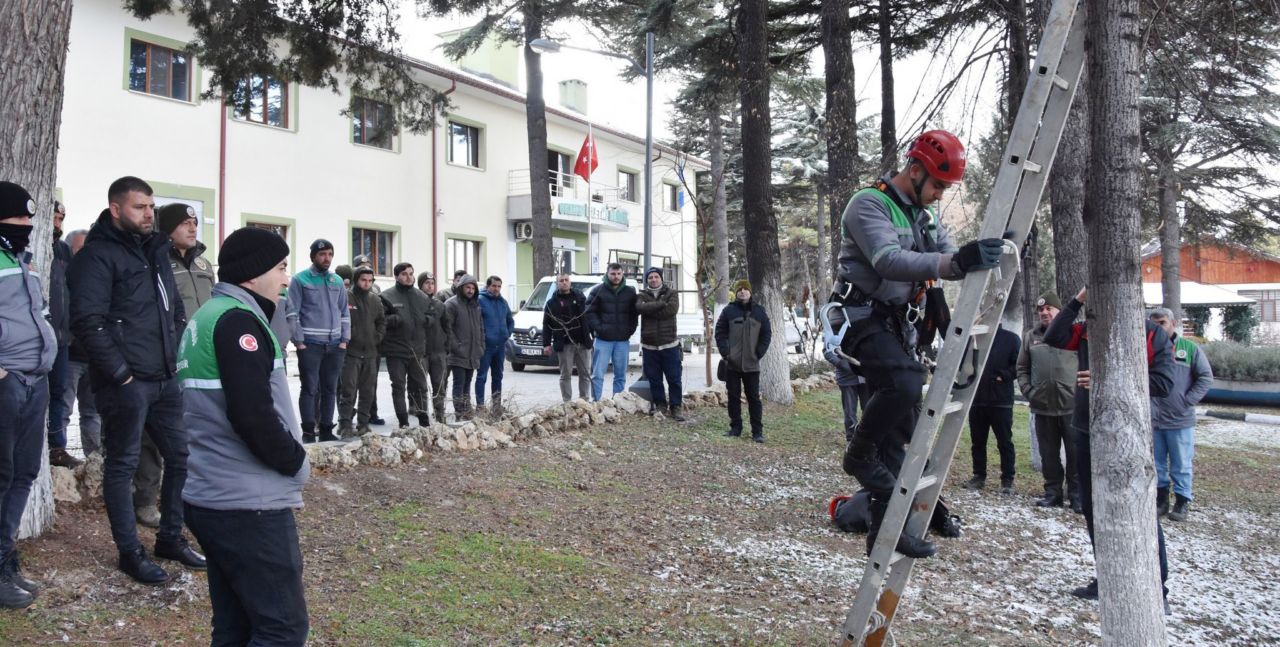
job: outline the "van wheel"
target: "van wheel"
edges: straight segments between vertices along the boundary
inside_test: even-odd
[[[512,368],[517,372],[524,372],[526,365],[521,363],[512,363]]]

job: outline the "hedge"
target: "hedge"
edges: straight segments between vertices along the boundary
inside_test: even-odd
[[[1203,344],[1201,348],[1210,361],[1214,376],[1219,379],[1252,382],[1280,382],[1280,347],[1260,347],[1250,346],[1230,341],[1216,341]]]

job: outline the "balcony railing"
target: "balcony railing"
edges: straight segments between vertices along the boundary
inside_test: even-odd
[[[588,185],[582,178],[575,175],[548,170],[548,178],[553,216],[562,216],[585,221]],[[596,182],[590,184],[592,222],[611,223],[625,229],[630,225],[627,210],[618,203],[628,198],[619,187]],[[508,185],[508,198],[524,198],[531,195],[531,184],[529,168],[509,170]]]

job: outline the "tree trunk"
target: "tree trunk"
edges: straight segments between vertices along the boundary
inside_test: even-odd
[[[64,73],[72,6],[71,0],[0,0],[0,71],[0,134],[0,178],[17,183],[29,191],[37,205],[37,217],[33,219],[34,230],[31,236],[32,265],[39,271],[43,291],[47,298],[52,254],[52,215],[60,121],[64,91]],[[41,468],[30,494],[18,532],[19,538],[36,537],[53,521],[54,509],[46,439],[41,454]]]
[[[1086,171],[1090,166],[1089,113],[1089,96],[1086,75],[1082,75],[1063,133],[1050,177],[1050,195],[1055,263],[1055,282],[1057,294],[1065,300],[1085,286],[1088,278],[1088,251],[1086,247],[1086,236],[1082,220],[1085,193]]]
[[[897,165],[896,124],[896,113],[894,91],[892,12],[891,0],[879,0],[879,34],[881,81],[881,100],[882,104],[880,125],[881,143],[881,162],[878,174],[882,175],[895,169]]]
[[[825,297],[832,287],[833,279],[833,274],[830,270],[831,266],[828,259],[827,230],[827,218],[825,204],[827,198],[826,193],[821,183],[815,183],[816,216],[815,221],[817,256],[814,272],[815,279],[811,293]]]
[[[1171,157],[1160,156],[1161,166],[1158,187],[1158,208],[1162,223],[1160,234],[1163,306],[1171,310],[1176,321],[1182,317],[1180,284],[1181,280],[1180,259],[1181,241],[1180,231],[1181,225],[1177,208],[1177,198],[1178,180]]]
[[[819,234],[819,246],[829,240],[829,253],[822,256],[830,259],[830,264],[821,264],[822,271],[829,271],[833,276],[841,238],[839,221],[847,204],[857,188],[858,152],[855,83],[849,18],[850,0],[822,0],[821,21],[825,80],[826,138],[828,165],[826,186],[828,186],[830,238]]]
[[[1091,137],[1093,155],[1083,219],[1089,234],[1089,277],[1088,312],[1090,343],[1092,433],[1091,438],[1095,544],[1103,645],[1166,645],[1166,637],[1157,556],[1154,467],[1138,245],[1141,229],[1140,203],[1133,198],[1141,193],[1139,114],[1139,0],[1091,0],[1088,4],[1089,77],[1093,79]]]
[[[712,205],[712,227],[714,262],[715,303],[722,306],[729,302],[730,272],[727,214],[727,196],[726,189],[722,116],[717,108],[709,122],[710,170],[713,184]]]
[[[741,79],[743,182],[743,207],[744,229],[752,234],[745,236],[748,274],[755,291],[753,299],[765,308],[770,320],[774,339],[761,363],[761,396],[772,402],[787,404],[793,401],[785,339],[781,282],[781,259],[778,228],[771,200],[770,82],[767,58],[767,0],[742,0],[738,24]]]
[[[528,46],[529,42],[542,37],[542,5],[535,0],[524,3],[524,28],[526,43],[524,54],[526,69],[526,110],[532,229],[532,276],[528,279],[535,284],[541,277],[553,275],[556,269],[553,255],[551,209],[547,145],[547,127],[540,55]],[[589,203],[587,214],[589,220],[591,211]],[[644,178],[644,182],[652,182],[652,178]]]
[[[1024,248],[1022,266],[1023,290],[1022,307],[1019,312],[1021,318],[1022,329],[1029,327],[1037,320],[1035,310],[1040,291],[1041,275],[1039,264],[1039,252],[1038,247],[1040,243],[1038,227],[1033,224],[1031,228]]]

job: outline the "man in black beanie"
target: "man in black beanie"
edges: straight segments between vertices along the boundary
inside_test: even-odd
[[[49,398],[49,375],[58,351],[54,330],[42,314],[46,306],[39,279],[31,270],[27,252],[36,205],[26,190],[17,184],[0,181],[0,322],[4,343],[0,351],[0,608],[20,609],[30,606],[39,588],[20,574],[15,545],[19,526],[32,484],[39,474],[44,443],[44,424]]]
[[[338,440],[334,432],[338,384],[347,345],[350,340],[351,330],[347,293],[341,278],[329,270],[334,254],[334,245],[326,239],[317,239],[310,246],[311,266],[293,276],[288,289],[287,301],[292,340],[297,351],[301,385],[299,396],[299,409],[305,442]]]
[[[109,210],[100,216],[79,253],[74,256],[69,270],[72,332],[87,352],[97,408],[101,416],[104,455],[103,496],[122,571],[143,584],[160,585],[169,581],[170,575],[150,558],[138,538],[132,489],[143,433],[149,434],[163,457],[159,529],[156,534],[155,555],[201,570],[206,560],[190,548],[182,534],[183,516],[180,496],[187,476],[188,435],[182,424],[182,397],[176,377],[176,347],[187,320],[168,259],[170,241],[156,230],[153,189],[140,178],[125,176],[112,183],[108,190]]]
[[[269,326],[280,289],[287,283],[288,244],[272,231],[242,227],[226,238],[219,253],[219,280],[210,299],[193,317],[183,335],[178,353],[179,377],[183,385],[184,423],[190,434],[189,476],[183,494],[187,524],[208,554],[208,583],[212,614],[212,644],[299,646],[305,644],[309,628],[303,585],[303,565],[293,511],[302,507],[302,491],[310,469],[301,441],[302,431],[293,410],[283,359],[283,347]]]

